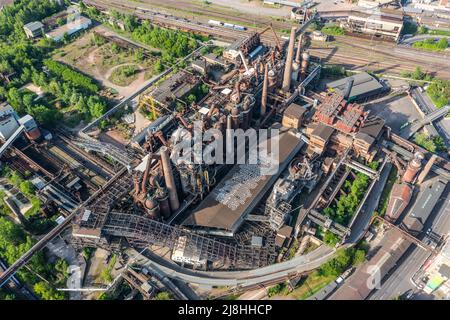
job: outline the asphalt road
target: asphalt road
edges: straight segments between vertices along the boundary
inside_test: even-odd
[[[413,89],[413,93],[416,98],[419,105],[426,115],[427,114],[431,113],[437,110],[436,107],[428,96],[417,89]],[[439,134],[444,140],[447,147],[450,147],[450,119],[444,118],[433,122],[433,124]]]
[[[143,266],[155,267],[170,278],[195,284],[213,286],[234,286],[247,287],[283,278],[295,273],[300,273],[314,269],[330,259],[336,251],[324,245],[309,254],[298,256],[288,261],[278,263],[261,268],[251,270],[239,271],[218,271],[208,272],[191,270],[181,267],[158,256],[148,253],[149,257],[145,257],[139,254],[136,250],[130,249],[127,252],[132,259]]]

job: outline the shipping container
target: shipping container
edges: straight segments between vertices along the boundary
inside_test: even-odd
[[[222,25],[222,22],[215,20],[209,20],[208,23],[212,25],[216,25],[218,26]]]

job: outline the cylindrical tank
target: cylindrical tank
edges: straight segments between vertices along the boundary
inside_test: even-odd
[[[273,70],[269,70],[268,75],[268,86],[270,90],[273,90],[277,83],[277,76],[275,71]]]
[[[174,179],[169,152],[167,147],[164,146],[160,148],[162,168],[163,170],[166,187],[169,194],[170,204],[172,211],[176,211],[180,205],[177,191]]]
[[[294,81],[298,81],[300,72],[300,65],[296,62],[294,62],[292,66],[292,80]]]
[[[168,194],[166,190],[162,191],[164,192],[161,192],[157,199],[159,203],[160,211],[160,212],[164,219],[168,219],[171,215],[171,211],[168,196]]]
[[[308,52],[304,52],[302,55],[301,68],[301,79],[303,80],[306,76],[307,71],[308,69],[310,56]]]
[[[158,201],[156,200],[154,196],[147,196],[147,198],[145,201],[145,206],[147,213],[148,217],[155,219],[159,217],[160,209]]]
[[[239,110],[235,105],[232,110],[231,112],[232,124],[233,129],[238,129],[239,127]]]

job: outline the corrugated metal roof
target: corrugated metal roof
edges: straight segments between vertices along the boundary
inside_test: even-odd
[[[42,23],[38,21],[33,21],[35,22],[31,22],[24,25],[24,29],[25,28],[33,32],[34,31],[38,30],[44,27]]]
[[[328,83],[327,87],[332,89],[343,95],[348,81],[351,77],[354,81],[350,94],[350,98],[356,98],[363,95],[383,89],[383,85],[379,81],[369,74],[364,72],[357,74]]]
[[[243,184],[238,178],[249,170],[253,172],[253,167],[257,167],[260,165],[235,165],[223,179],[196,209],[192,215],[184,221],[183,225],[189,225],[231,231],[237,228],[244,217],[252,210],[259,200],[263,196],[285,166],[299,150],[303,143],[303,141],[295,135],[289,132],[284,132],[279,139],[279,157],[280,167],[276,175],[261,175],[258,177],[253,174],[248,176]]]

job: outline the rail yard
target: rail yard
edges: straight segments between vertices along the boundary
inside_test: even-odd
[[[234,297],[248,291],[285,284],[291,294],[301,291],[315,271],[345,254],[351,254],[350,262],[315,290],[308,287],[306,298],[365,300],[378,295],[386,287],[372,286],[373,282],[390,283],[389,277],[412,249],[426,251],[431,267],[416,288],[429,288],[444,260],[448,244],[448,230],[436,229],[432,221],[445,219],[450,193],[450,165],[448,149],[431,149],[418,142],[417,136],[431,131],[436,121],[443,121],[450,109],[449,105],[424,113],[414,93],[415,87],[400,77],[404,72],[414,73],[418,66],[435,76],[450,79],[450,62],[438,53],[415,56],[413,49],[397,45],[398,29],[379,38],[344,34],[334,35],[335,47],[316,41],[310,27],[323,18],[320,13],[305,7],[291,11],[295,19],[259,20],[193,4],[190,10],[198,10],[198,15],[177,14],[146,3],[90,0],[75,5],[75,11],[91,18],[112,31],[93,32],[91,42],[110,43],[118,55],[126,51],[137,53],[159,65],[153,75],[128,97],[115,97],[105,112],[70,129],[63,123],[49,127],[41,124],[37,115],[21,114],[12,107],[14,100],[10,98],[0,103],[0,157],[4,178],[9,186],[1,189],[9,219],[29,230],[32,222],[26,203],[35,198],[42,204],[40,217],[52,220],[52,227],[37,236],[30,231],[36,242],[19,258],[7,266],[1,259],[0,287],[29,299],[36,299],[36,295],[20,282],[19,271],[59,236],[96,273],[94,266],[103,264],[103,286],[92,280],[84,287],[56,288],[60,291],[80,292],[83,298],[92,299],[96,292],[134,299],[157,300],[166,294],[177,300]],[[141,44],[126,24],[127,19],[137,26],[145,25],[147,34],[158,31],[169,37],[179,36],[193,50],[168,59],[164,48],[160,52],[148,43]],[[418,118],[405,120],[396,131],[388,125],[389,119],[371,104],[401,98],[408,102]],[[326,73],[330,64],[344,66],[346,73],[335,76]],[[380,74],[387,72],[402,80],[400,90]],[[27,192],[23,182],[13,187],[17,175],[30,182],[33,193]],[[440,291],[448,287],[441,275]],[[45,65],[43,72],[48,75],[55,71]],[[390,15],[388,21],[399,24],[397,17]],[[355,262],[357,253],[364,254],[360,262]],[[326,20],[333,16],[333,12],[326,12]],[[80,104],[75,91],[74,103]],[[116,284],[125,283],[128,289]]]

